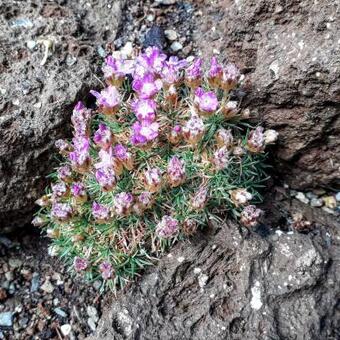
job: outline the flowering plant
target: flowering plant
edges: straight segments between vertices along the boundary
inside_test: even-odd
[[[177,240],[195,233],[198,227],[206,225],[209,220],[222,219],[227,214],[239,220],[246,227],[256,227],[263,212],[253,204],[260,201],[261,197],[258,191],[266,177],[264,170],[265,146],[275,141],[277,134],[271,130],[265,132],[262,127],[253,128],[242,120],[249,117],[231,97],[240,82],[240,72],[234,64],[227,64],[224,68],[214,56],[207,71],[203,69],[203,62],[199,57],[191,62],[173,57],[169,58],[158,49],[152,46],[132,60],[121,58],[107,57],[103,70],[107,87],[99,92],[91,91],[97,103],[96,109],[90,109],[80,102],[74,108],[71,120],[73,128],[73,141],[57,140],[56,145],[63,159],[53,178],[55,182],[45,195],[36,202],[42,207],[32,223],[39,226],[45,226],[47,233],[54,241],[50,249],[51,254],[59,254],[73,265],[75,272],[83,273],[90,279],[102,278],[104,287],[115,289],[122,286],[158,255]]]

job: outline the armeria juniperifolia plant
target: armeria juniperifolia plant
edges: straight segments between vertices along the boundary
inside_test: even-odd
[[[214,220],[221,220],[227,217],[238,219],[243,226],[251,228],[258,224],[263,212],[254,204],[261,201],[260,190],[266,177],[264,160],[266,145],[276,142],[277,132],[253,126],[243,120],[249,118],[249,111],[241,110],[238,102],[231,99],[234,92],[240,86],[241,74],[234,64],[221,65],[215,56],[207,66],[200,58],[189,61],[167,56],[154,46],[133,58],[107,56],[103,69],[106,85],[105,89],[89,91],[96,101],[96,109],[88,109],[81,101],[75,105],[71,119],[73,130],[73,141],[59,140],[55,144],[62,156],[60,166],[52,176],[53,183],[44,196],[36,202],[42,207],[32,223],[44,227],[53,243],[49,250],[51,255],[60,255],[78,272],[93,280],[102,279],[102,288],[108,287],[114,290],[132,279],[137,273],[177,240],[191,235]]]

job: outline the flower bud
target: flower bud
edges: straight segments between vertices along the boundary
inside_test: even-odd
[[[86,259],[75,256],[73,264],[75,271],[78,271],[77,272],[86,270],[88,266],[88,261]]]
[[[223,128],[220,128],[216,133],[216,137],[215,135],[217,146],[220,148],[224,146],[228,148],[230,148],[233,144],[233,137],[232,133],[230,129],[227,130]]]
[[[68,196],[70,191],[69,189],[64,182],[59,182],[61,183],[57,183],[53,185],[52,186],[52,199],[59,199],[59,198]]]
[[[184,161],[180,160],[178,157],[174,156],[170,159],[167,169],[168,180],[171,187],[176,187],[184,183],[186,178]]]
[[[115,171],[110,167],[104,167],[98,169],[95,174],[96,179],[103,191],[108,192],[113,190],[116,185],[117,180]]]
[[[235,206],[238,207],[242,205],[246,205],[249,201],[253,199],[253,195],[250,193],[245,189],[240,188],[235,190],[230,191],[230,193],[231,199]]]
[[[225,104],[225,105],[222,109],[222,113],[223,113],[226,119],[230,119],[236,116],[236,115],[238,111],[238,102],[236,101],[230,101]]]
[[[253,227],[257,226],[259,222],[259,218],[262,216],[263,212],[261,209],[257,209],[255,205],[249,205],[244,208],[240,215],[240,221],[244,226],[249,227]]]
[[[263,127],[258,126],[255,130],[254,130],[250,132],[247,143],[247,147],[250,152],[255,153],[260,153],[264,151],[265,143],[265,138],[263,132],[264,131]]]
[[[217,170],[222,170],[227,168],[229,164],[230,159],[229,158],[229,154],[228,150],[226,146],[219,148],[218,150],[214,152],[213,161],[214,164]]]
[[[156,234],[161,238],[166,238],[164,239],[170,238],[174,236],[178,233],[179,224],[177,220],[167,215],[166,215],[162,218],[161,222],[158,223],[156,227]]]
[[[218,62],[217,58],[214,55],[211,60],[210,69],[208,75],[208,80],[209,84],[213,87],[219,87],[221,84],[221,82],[223,74],[223,69],[221,65]]]
[[[134,160],[131,154],[126,147],[121,144],[117,144],[114,148],[114,154],[117,160],[122,163],[122,164],[126,169],[130,171],[133,169],[134,165]]]
[[[162,183],[162,174],[159,168],[152,168],[147,170],[146,170],[143,175],[143,180],[146,190],[150,191],[152,193],[157,192],[161,189]]]
[[[107,223],[111,218],[110,210],[108,206],[102,204],[96,203],[98,202],[93,202],[92,207],[92,216],[95,218],[96,222],[100,224]]]
[[[108,280],[112,275],[112,265],[108,261],[104,261],[100,264],[99,269],[101,272],[102,277],[104,280]]]
[[[171,144],[175,145],[179,143],[181,141],[182,137],[182,127],[179,125],[175,125],[171,130],[168,136],[168,139]]]
[[[58,179],[62,181],[68,183],[72,182],[72,171],[70,167],[66,165],[61,167],[57,170]]]
[[[240,73],[238,68],[233,64],[229,63],[224,69],[221,83],[221,87],[226,91],[229,91],[233,89],[237,86],[238,81],[240,77]]]
[[[191,236],[197,232],[197,222],[195,220],[191,219],[186,219],[183,224],[182,227],[183,233],[187,236]]]
[[[51,196],[49,195],[43,195],[42,197],[35,201],[36,204],[42,207],[46,207],[51,205],[52,199],[51,201]]]
[[[73,146],[72,148],[71,144],[66,141],[62,139],[58,139],[55,143],[56,148],[58,149],[60,154],[66,156],[71,152],[73,151]]]
[[[145,191],[147,192],[143,192],[136,198],[136,202],[133,208],[136,214],[141,215],[145,212],[144,211],[150,208],[154,202],[153,196],[152,196],[151,192],[149,192]]]
[[[113,136],[110,129],[104,124],[99,124],[99,128],[98,129],[95,133],[93,139],[95,144],[99,146],[101,148],[105,150],[107,150],[112,144],[114,140]]]
[[[59,229],[47,229],[46,232],[48,237],[54,239],[55,239],[59,238],[61,234]]]
[[[133,205],[133,200],[134,202],[133,196],[131,193],[121,192],[114,197],[113,210],[116,215],[121,216],[127,216],[131,211],[131,209]]]
[[[110,85],[99,93],[99,92],[92,90],[91,89],[90,93],[97,98],[97,103],[99,111],[106,115],[111,115],[116,113],[119,108],[121,99],[118,91],[116,87]]]
[[[195,210],[201,210],[206,206],[208,193],[207,188],[202,186],[199,189],[192,198],[191,201],[191,207]]]
[[[54,203],[52,206],[51,213],[51,217],[60,222],[65,222],[71,219],[73,214],[73,211],[72,206],[66,203]]]
[[[41,227],[45,226],[48,222],[49,221],[45,218],[38,216],[37,216],[31,221],[33,222],[31,222],[33,226],[37,227]]]
[[[84,184],[80,182],[76,182],[72,184],[71,188],[71,192],[77,203],[83,203],[87,201],[87,195]]]
[[[201,70],[202,64],[202,60],[201,58],[197,58],[192,65],[191,65],[186,69],[185,78],[185,82],[188,86],[192,88],[196,88],[201,84],[202,78],[202,68]]]
[[[192,115],[190,119],[188,120],[183,128],[183,136],[186,141],[190,144],[194,146],[201,140],[204,134],[205,128],[203,121],[200,117],[196,115]]]
[[[246,153],[243,147],[239,146],[235,146],[232,151],[233,152],[233,156],[234,155],[237,157],[241,157]]]

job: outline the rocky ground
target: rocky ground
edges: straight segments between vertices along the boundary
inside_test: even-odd
[[[1,235],[0,237],[0,339],[59,339],[69,335],[71,339],[81,339],[95,330],[99,318],[101,314],[101,306],[103,302],[99,295],[100,282],[95,282],[91,285],[86,285],[75,277],[71,276],[61,262],[54,258],[47,256],[48,241],[37,233],[32,233],[9,238]]]
[[[267,223],[251,234],[228,222],[221,228],[212,227],[186,244],[180,244],[154,268],[115,301],[109,294],[104,300],[99,297],[98,282],[89,286],[71,275],[61,262],[48,256],[48,240],[31,231],[0,236],[0,339],[83,339],[98,328],[95,339],[258,339],[323,339],[334,340],[339,338],[338,275],[335,267],[339,262],[339,150],[338,146],[339,118],[337,99],[339,95],[339,50],[334,31],[338,21],[332,1],[325,1],[320,11],[317,5],[308,6],[308,1],[288,1],[283,7],[280,1],[231,1],[121,0],[30,2],[0,0],[0,23],[3,27],[0,48],[0,229],[8,231],[29,221],[34,201],[46,183],[45,176],[53,166],[52,144],[56,138],[69,135],[66,127],[73,103],[84,96],[88,89],[99,85],[100,65],[108,51],[156,44],[173,54],[182,56],[219,54],[221,59],[237,62],[249,79],[249,90],[244,102],[264,123],[280,131],[279,147],[271,151],[277,156],[273,162],[276,176],[265,205]],[[298,48],[295,61],[287,57],[293,48]],[[43,53],[49,47],[46,61]]]

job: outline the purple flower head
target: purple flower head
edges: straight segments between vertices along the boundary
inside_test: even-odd
[[[216,136],[217,146],[222,147],[224,146],[229,147],[233,145],[233,137],[232,133],[230,129],[227,130],[223,128],[221,128],[217,131]]]
[[[170,143],[174,144],[178,144],[180,141],[182,137],[182,130],[183,130],[181,126],[179,125],[175,125],[171,130],[168,138],[169,138]]]
[[[227,90],[229,90],[235,87],[240,77],[240,72],[236,65],[231,63],[228,63],[225,68],[223,72],[222,83],[222,87]]]
[[[69,190],[65,183],[63,182],[59,182],[61,183],[57,183],[53,185],[52,186],[52,197],[56,199],[64,196],[68,194]]]
[[[227,168],[228,165],[230,160],[229,158],[229,154],[228,150],[226,146],[224,146],[215,151],[214,154],[213,161],[215,165],[218,170],[222,170],[226,168]]]
[[[135,79],[132,84],[133,89],[138,95],[141,99],[146,99],[151,98],[156,95],[161,88],[162,86],[162,82],[158,78],[156,81],[153,75],[149,73],[150,74],[145,74],[143,77]]]
[[[133,72],[134,68],[134,61],[130,60],[121,59],[117,59],[112,56],[108,56],[105,60],[105,64],[102,69],[103,70],[105,79],[110,80],[120,80],[124,78],[127,74],[131,74]]]
[[[152,202],[153,201],[153,197],[151,192],[145,191],[146,192],[142,192],[137,198],[138,203],[139,203],[144,206],[142,207],[148,208]]]
[[[210,67],[209,74],[209,78],[218,78],[222,77],[223,73],[223,69],[221,65],[218,62],[217,58],[214,56],[213,58],[212,56]]]
[[[263,127],[259,126],[254,130],[250,132],[247,142],[247,146],[248,150],[254,153],[259,153],[263,151],[265,146],[265,140],[264,131]]]
[[[71,121],[73,125],[75,133],[75,135],[81,136],[85,136],[88,135],[89,131],[89,124],[91,117],[91,110],[87,109],[81,101],[79,101],[76,105],[74,109],[71,117]]]
[[[197,106],[198,106],[199,110],[204,112],[207,113],[212,113],[217,110],[218,104],[218,100],[216,94],[212,91],[205,92],[202,88],[198,87],[195,92],[195,96],[194,101]]]
[[[149,72],[155,73],[159,73],[162,69],[164,63],[167,57],[167,56],[160,51],[157,47],[149,47],[144,51],[146,52],[137,57],[137,62]]]
[[[186,80],[190,83],[188,84],[193,83],[198,85],[200,83],[202,75],[202,59],[200,58],[196,58],[193,64],[189,66],[186,70]]]
[[[100,162],[96,163],[95,166],[96,169],[107,167],[114,167],[116,162],[114,155],[114,151],[113,147],[109,147],[107,150],[101,149],[98,154],[99,158],[100,158]]]
[[[96,171],[95,176],[97,181],[104,191],[108,191],[112,190],[115,186],[117,181],[116,174],[113,168],[111,167],[103,167],[101,168],[100,168]]]
[[[72,151],[72,146],[66,141],[62,139],[58,139],[55,143],[56,148],[59,150],[59,153],[66,155],[71,151]]]
[[[86,192],[84,184],[80,182],[76,182],[72,184],[71,189],[72,195],[77,198],[86,196]]]
[[[150,124],[147,120],[142,122],[135,122],[132,127],[133,131],[133,136],[132,134],[131,140],[132,144],[137,145],[144,145],[158,137],[158,134],[159,124],[155,122],[151,123]]]
[[[203,136],[205,128],[203,121],[200,117],[196,115],[192,115],[183,128],[183,135],[186,140],[191,144],[197,144],[197,143]]]
[[[80,136],[76,136],[78,137],[73,138],[74,151],[69,153],[69,158],[71,162],[72,166],[79,170],[85,168],[87,168],[90,162],[90,156],[89,152],[90,148],[90,142],[88,138]]]
[[[71,168],[67,165],[60,167],[57,171],[58,176],[59,180],[66,182],[69,182],[71,180],[72,176],[72,172]]]
[[[54,203],[52,206],[51,213],[51,217],[56,219],[60,221],[65,221],[69,220],[72,216],[73,212],[72,206],[66,203]]]
[[[151,192],[155,192],[159,190],[161,186],[162,182],[162,173],[160,169],[158,168],[150,168],[145,171],[143,175],[143,178],[146,189]]]
[[[100,264],[99,269],[101,272],[102,277],[104,280],[108,280],[112,275],[112,265],[108,261],[104,261]]]
[[[206,204],[207,200],[208,192],[206,187],[201,187],[195,194],[192,198],[191,203],[192,208],[196,210],[200,210],[204,208]]]
[[[128,159],[129,155],[127,147],[121,144],[117,144],[114,148],[114,155],[118,160],[122,161],[126,161]]]
[[[78,102],[75,107],[74,110],[79,112],[84,110],[85,108],[86,110],[85,104],[84,106],[83,102],[79,101]]]
[[[110,129],[104,124],[100,123],[99,126],[98,130],[95,133],[93,139],[95,143],[95,144],[104,149],[108,149],[111,145],[113,141],[113,136]]]
[[[179,72],[175,67],[171,65],[165,64],[161,72],[161,78],[164,84],[165,84],[168,86],[169,86],[176,83],[180,80],[180,76]]]
[[[73,264],[74,268],[77,272],[85,270],[88,266],[88,261],[86,259],[82,258],[81,258],[77,256],[77,257],[74,258],[74,260]]]
[[[157,106],[156,102],[152,99],[138,99],[131,103],[132,112],[133,111],[134,112],[136,116],[139,121],[146,121],[151,122],[155,120],[156,116],[156,108]]]
[[[171,216],[166,215],[162,218],[161,222],[158,223],[156,227],[156,232],[160,238],[170,238],[174,236],[178,233],[179,228],[179,224],[177,220],[171,217]]]
[[[257,226],[259,222],[259,218],[262,216],[263,212],[261,209],[257,209],[255,205],[249,205],[244,208],[240,215],[240,220],[243,225],[247,227],[253,227]]]
[[[114,199],[114,205],[113,203],[115,213],[119,216],[123,216],[127,215],[130,211],[132,207],[134,199],[132,194],[130,193],[122,192],[118,194],[117,194]]]
[[[108,87],[101,91],[100,93],[91,89],[90,93],[97,98],[97,104],[99,108],[103,110],[103,113],[107,114],[114,113],[117,109],[119,105],[121,100],[120,95],[116,87],[114,86],[108,86]]]
[[[173,156],[170,160],[167,167],[167,173],[170,184],[172,187],[176,187],[180,185],[184,182],[186,177],[185,170],[185,166],[184,161],[180,160],[177,156]]]
[[[103,222],[107,221],[110,217],[110,210],[108,206],[102,204],[96,203],[98,202],[93,202],[92,207],[92,214],[95,219],[99,222]]]
[[[171,56],[167,62],[166,60],[166,65],[173,67],[177,71],[185,68],[186,67],[187,67],[188,62],[184,59],[179,59],[179,58],[175,56]]]

